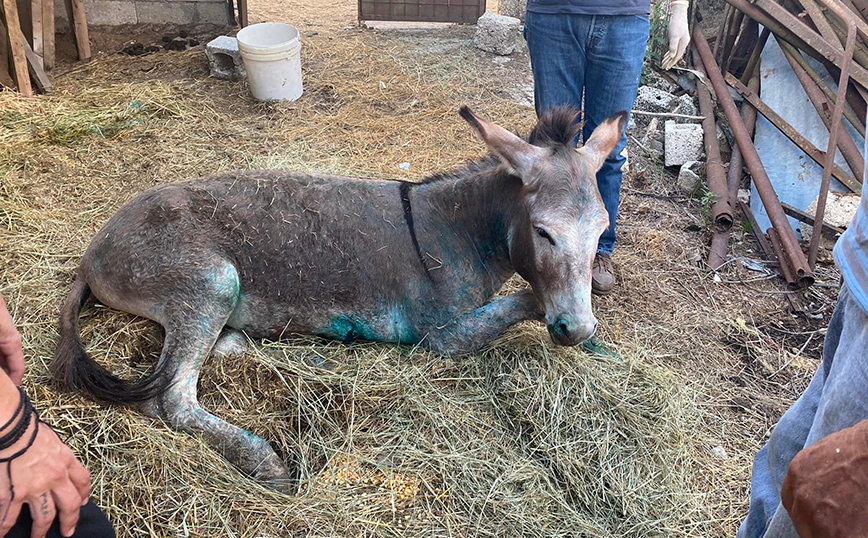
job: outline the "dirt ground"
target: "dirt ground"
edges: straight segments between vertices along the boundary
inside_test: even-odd
[[[57,118],[53,124],[33,121],[33,137],[57,136],[39,147],[9,145],[0,150],[0,210],[1,288],[22,330],[30,362],[29,387],[82,420],[105,420],[154,429],[150,420],[47,388],[47,365],[52,354],[57,310],[83,250],[100,225],[129,198],[152,185],[238,168],[284,167],[332,173],[417,180],[482,155],[484,149],[454,112],[464,103],[513,130],[524,132],[533,124],[532,81],[526,49],[508,58],[493,57],[471,47],[472,28],[462,26],[422,32],[376,32],[357,28],[355,2],[347,0],[257,0],[250,3],[250,22],[284,20],[302,30],[305,95],[298,103],[273,105],[253,102],[242,83],[209,79],[202,44],[186,50],[132,57],[117,53],[131,38],[146,44],[158,43],[168,28],[93,31],[96,59],[87,64],[63,63],[52,99],[37,102]],[[692,491],[708,509],[707,530],[679,529],[679,536],[731,537],[746,512],[751,460],[782,413],[805,388],[821,357],[822,333],[834,306],[838,276],[827,255],[818,271],[818,285],[798,295],[801,312],[792,312],[779,279],[760,269],[762,257],[741,222],[734,227],[730,262],[717,275],[705,269],[709,238],[707,205],[677,192],[673,172],[630,140],[631,169],[624,179],[615,262],[619,285],[611,296],[594,299],[603,339],[621,354],[670,375],[695,396],[692,411],[698,418],[695,448],[701,452]],[[94,475],[96,498],[113,518],[133,523],[120,536],[159,535],[178,518],[141,509],[130,515],[118,507],[129,499],[122,482],[123,473],[141,473],[112,439],[86,440],[72,437]],[[145,354],[136,347],[154,348],[141,321],[113,317],[105,329],[91,328],[85,337],[99,340],[97,357],[139,372]],[[111,111],[113,131],[61,132],[59,125],[67,112],[101,107]],[[5,99],[0,107],[0,127],[24,120],[32,109]],[[203,399],[218,408],[226,397],[217,372],[203,380]],[[195,514],[183,520],[193,535],[244,535],[232,521],[223,529],[197,527]],[[158,111],[139,117],[115,103],[158,102]],[[166,434],[162,451],[184,443],[185,436]],[[155,475],[136,496],[147,497],[153,484],[173,477]],[[543,342],[545,329],[532,326],[513,336],[520,339],[528,331]],[[213,30],[201,28],[190,31],[204,42]],[[183,452],[198,458],[203,449]],[[110,319],[92,311],[90,319]],[[101,460],[111,450],[111,464]]]

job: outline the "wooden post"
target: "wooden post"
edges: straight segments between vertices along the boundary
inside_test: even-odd
[[[55,16],[53,0],[42,0],[42,18],[43,40],[43,66],[46,71],[52,71],[55,61],[55,23],[54,18]]]
[[[43,7],[42,9],[43,0],[31,0],[32,34],[33,32],[32,43],[32,50],[37,56],[41,66],[43,61],[42,58],[44,53],[43,16]]]
[[[71,0],[72,13],[73,19],[70,23],[74,31],[78,54],[80,60],[88,60],[91,56],[85,8],[83,0]]]
[[[29,97],[33,95],[28,71],[20,22],[18,16],[18,10],[16,0],[3,0],[5,18],[8,40],[12,54],[13,59],[15,80],[17,84],[19,92],[24,96]]]
[[[10,53],[5,26],[2,21],[2,17],[0,17],[0,85],[10,89],[14,89],[15,85],[10,73],[9,57]]]
[[[248,17],[247,0],[237,0],[238,10],[239,14],[238,21],[241,28],[245,27],[249,25]]]

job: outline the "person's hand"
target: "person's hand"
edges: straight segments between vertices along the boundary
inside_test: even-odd
[[[868,419],[854,426],[837,432],[798,453],[791,463],[784,481],[781,494],[782,502],[801,538],[868,538],[868,462]]]
[[[662,61],[661,65],[664,70],[671,69],[683,56],[690,42],[690,35],[688,25],[688,0],[671,0],[670,5],[670,9],[671,13],[668,27],[669,47]]]
[[[24,375],[25,367],[21,336],[15,326],[3,299],[2,295],[0,295],[0,366],[7,374],[16,386],[20,385]]]
[[[54,520],[58,516],[60,532],[64,536],[72,536],[78,521],[80,508],[88,502],[90,491],[90,477],[88,472],[76,458],[71,449],[64,444],[50,427],[43,423],[35,422],[35,415],[31,419],[31,426],[15,446],[0,453],[0,458],[10,456],[25,446],[31,439],[34,427],[38,429],[33,445],[22,455],[8,463],[0,463],[0,518],[0,536],[4,536],[17,521],[23,504],[27,502],[33,520],[31,538],[41,538],[45,536]],[[10,465],[12,485],[14,489],[14,500],[9,485],[5,465]]]

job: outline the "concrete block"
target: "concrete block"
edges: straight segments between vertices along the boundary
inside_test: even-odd
[[[527,4],[527,0],[501,0],[500,5],[500,14],[506,16],[516,18],[523,22],[525,19]]]
[[[643,73],[643,80],[644,84],[668,93],[675,92],[678,88],[667,79],[665,78],[653,69],[648,69],[646,73]]]
[[[676,97],[668,92],[649,86],[641,86],[638,91],[637,97],[635,103],[635,109],[648,112],[669,112]]]
[[[490,13],[486,13],[478,19],[474,41],[476,47],[484,51],[501,55],[509,55],[515,51],[520,24],[520,19]]]
[[[689,124],[677,123],[671,120],[665,122],[664,131],[664,158],[665,166],[680,166],[689,161],[700,161],[703,151],[703,133],[701,124]]]
[[[225,36],[220,36],[210,41],[206,46],[206,55],[209,62],[210,74],[216,78],[230,80],[236,80],[245,78],[246,74],[236,38]]]

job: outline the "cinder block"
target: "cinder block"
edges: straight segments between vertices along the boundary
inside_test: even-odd
[[[500,55],[509,55],[515,51],[520,24],[519,19],[491,13],[486,13],[478,19],[474,41],[476,47],[484,51]]]
[[[677,97],[667,92],[651,86],[641,86],[638,91],[637,97],[635,103],[635,109],[648,112],[668,112],[673,102]]]
[[[670,120],[665,122],[664,133],[664,156],[665,166],[680,166],[689,161],[700,161],[703,151],[703,133],[701,124],[680,124]]]
[[[211,75],[218,79],[234,80],[246,78],[246,74],[236,38],[225,36],[219,36],[206,45],[206,53],[209,63]]]

